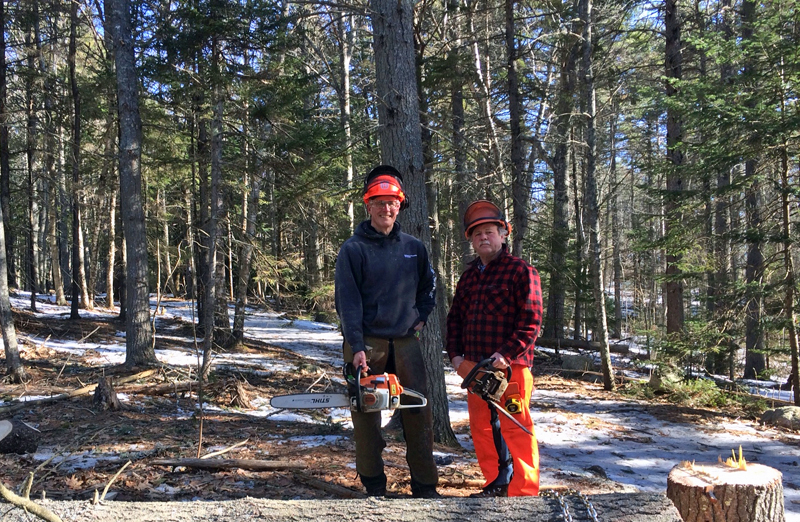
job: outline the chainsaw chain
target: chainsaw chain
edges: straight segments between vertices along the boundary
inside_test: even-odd
[[[596,511],[588,496],[577,490],[573,489],[568,489],[563,493],[553,490],[548,490],[540,492],[540,496],[554,498],[559,504],[561,510],[561,514],[565,522],[575,522],[567,500],[567,495],[572,495],[577,496],[583,505],[591,522],[600,522]]]

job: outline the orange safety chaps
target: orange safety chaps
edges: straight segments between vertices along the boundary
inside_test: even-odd
[[[515,419],[532,432],[534,436],[527,434],[503,414],[492,411],[493,407],[477,395],[468,393],[468,408],[471,433],[478,461],[486,481],[484,488],[496,480],[500,472],[498,465],[502,448],[498,449],[492,429],[492,413],[498,416],[502,437],[510,452],[513,464],[513,476],[508,486],[508,496],[537,496],[539,489],[539,460],[538,445],[529,408],[530,400],[533,387],[533,376],[527,366],[514,364],[508,388],[499,402],[504,408],[508,399],[514,394],[515,388],[519,390],[519,400],[522,406],[519,413],[514,414]]]

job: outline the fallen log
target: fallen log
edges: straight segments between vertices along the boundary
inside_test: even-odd
[[[366,493],[321,480],[300,471],[294,471],[293,474],[294,479],[299,482],[306,485],[333,495],[339,498],[361,499],[367,497]]]
[[[732,467],[722,463],[699,464],[684,462],[674,467],[668,476],[667,497],[672,500],[685,522],[781,522],[785,521],[782,474],[774,468],[758,464],[746,464],[745,468]]]
[[[574,348],[593,351],[598,351],[601,347],[600,343],[583,340],[550,338],[537,338],[535,344],[542,347],[558,349],[563,348]],[[633,356],[638,354],[629,354],[630,348],[628,344],[613,343],[609,345],[611,353],[626,354]]]
[[[355,505],[352,499],[318,500],[278,500],[247,497],[230,501],[157,502],[107,502],[95,506],[85,502],[54,501],[48,500],[41,503],[56,513],[68,514],[70,522],[182,522],[188,520],[205,520],[217,522],[230,522],[256,519],[260,522],[283,522],[287,520],[357,522],[395,522],[413,520],[434,520],[438,522],[460,522],[479,519],[483,522],[507,522],[515,520],[530,522],[550,522],[564,519],[559,502],[552,498],[529,497],[475,499],[460,497],[429,499],[400,498],[396,499],[368,498],[359,500]],[[615,493],[589,496],[598,520],[620,522],[681,522],[680,516],[671,501],[659,493]],[[574,496],[567,496],[566,500],[574,520],[590,520],[583,503]],[[4,514],[4,522],[28,522],[27,514],[21,510],[13,510]]]
[[[177,467],[186,467],[196,469],[212,470],[235,469],[244,469],[252,471],[271,471],[287,469],[306,469],[307,465],[303,462],[289,461],[269,461],[250,459],[215,459],[187,458],[185,459],[162,459],[154,460],[151,464],[156,466]]]
[[[117,388],[119,392],[123,393],[149,395],[166,395],[172,393],[176,393],[194,390],[197,390],[199,385],[198,381],[179,381],[179,382],[159,384],[129,385]]]

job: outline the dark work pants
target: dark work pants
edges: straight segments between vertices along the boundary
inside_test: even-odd
[[[368,347],[367,359],[370,370],[373,374],[392,373],[396,374],[402,386],[429,397],[426,373],[420,345],[415,336],[391,340],[366,336],[365,343]],[[438,480],[438,473],[432,453],[433,445],[432,412],[430,402],[425,408],[400,409],[404,437],[407,445],[406,458],[410,470],[412,491],[419,491],[436,487]],[[354,435],[356,447],[356,468],[364,485],[369,489],[377,489],[386,484],[382,452],[386,445],[381,432],[381,413],[351,412],[354,426]],[[344,362],[352,362],[353,355],[346,341],[344,347]]]

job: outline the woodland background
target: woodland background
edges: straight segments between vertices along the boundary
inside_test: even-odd
[[[360,200],[363,175],[378,163],[392,163],[404,174],[411,203],[400,223],[428,245],[439,279],[439,305],[429,324],[426,344],[435,376],[441,375],[442,324],[452,292],[470,252],[459,217],[470,200],[487,197],[503,207],[514,227],[510,247],[541,272],[546,310],[541,343],[595,342],[601,351],[606,390],[616,384],[607,351],[611,337],[632,336],[657,360],[734,378],[789,374],[799,404],[796,277],[799,155],[800,12],[796,1],[505,0],[392,1],[148,0],[1,1],[0,78],[0,191],[5,259],[0,264],[0,304],[9,377],[22,380],[25,373],[16,346],[7,295],[16,288],[30,291],[33,310],[37,294],[51,293],[59,304],[71,300],[71,317],[79,318],[81,309],[118,304],[127,324],[128,367],[155,363],[148,293],[195,298],[205,354],[240,344],[248,303],[333,321],[333,270],[338,248],[365,215]]]

